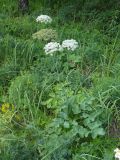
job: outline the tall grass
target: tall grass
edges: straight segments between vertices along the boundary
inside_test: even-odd
[[[0,160],[15,160],[13,159],[25,160],[39,159],[44,160],[78,160],[82,159],[93,160],[95,159],[112,160],[114,156],[113,149],[120,145],[119,138],[120,121],[119,114],[120,110],[119,106],[120,100],[120,87],[119,83],[120,77],[120,66],[119,57],[120,36],[119,11],[118,7],[119,1],[113,4],[112,0],[106,1],[88,1],[81,1],[77,0],[73,1],[43,1],[39,2],[38,0],[30,1],[30,13],[24,16],[19,13],[16,1],[9,1],[1,0],[0,3],[0,87]],[[61,44],[64,39],[76,39],[79,43],[79,47],[73,53],[66,50],[60,53],[55,53],[53,56],[45,54],[43,48],[46,43],[40,40],[33,39],[32,34],[44,28],[50,28],[56,30],[58,34],[58,40]],[[40,14],[49,14],[53,19],[53,24],[45,25],[36,23],[35,18]],[[9,104],[7,109],[2,107]],[[13,104],[14,108],[10,109]]]

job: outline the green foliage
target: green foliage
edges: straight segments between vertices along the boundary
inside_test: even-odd
[[[13,80],[9,88],[8,95],[9,93],[9,101],[12,103],[17,105],[18,106],[22,107],[22,106],[26,108],[27,107],[31,105],[32,106],[37,105],[39,105],[35,103],[39,102],[39,96],[40,92],[39,79],[38,75],[34,74],[25,73],[27,74],[19,76],[14,80]]]
[[[104,111],[103,107],[97,99],[90,94],[92,93],[87,93],[83,90],[81,90],[76,93],[73,91],[67,83],[59,83],[53,87],[53,91],[49,93],[49,99],[43,103],[52,113],[54,117],[52,123],[47,127],[48,133],[47,133],[45,149],[47,153],[46,154],[45,158],[52,159],[49,157],[53,157],[56,155],[57,158],[61,155],[62,156],[64,156],[59,159],[64,159],[65,156],[70,157],[72,156],[70,146],[74,146],[74,149],[80,147],[82,143],[89,143],[92,139],[96,139],[96,137],[101,136],[105,134],[103,127],[106,123],[106,117],[102,115],[104,115]],[[61,153],[62,154],[58,155],[56,154],[59,154],[59,149]]]
[[[5,88],[9,85],[10,81],[11,80],[18,75],[19,71],[19,67],[16,65],[15,67],[15,65],[11,63],[12,64],[7,63],[5,64],[3,64],[0,68],[0,85],[4,87]]]
[[[1,54],[1,58],[3,58],[3,61],[0,62],[3,63],[5,61],[11,62],[13,66],[15,66],[19,68],[29,68],[32,63],[34,63],[34,60],[35,62],[37,58],[39,58],[42,53],[41,52],[41,44],[39,44],[39,42],[34,43],[33,41],[29,40],[18,39],[8,35],[4,37],[0,42],[0,47],[2,52]]]
[[[73,156],[73,160],[85,159],[90,160],[97,159],[101,159],[100,157],[105,157],[102,159],[106,160],[109,158],[111,160],[113,159],[113,153],[115,142],[112,142],[112,144],[111,144],[111,140],[106,137],[106,141],[103,141],[105,140],[101,138],[99,139],[93,140],[93,141],[89,143],[87,142],[86,144],[86,142],[82,144],[80,148],[76,151],[78,153]],[[103,149],[103,145],[104,143],[104,147]],[[98,156],[93,156],[96,155]]]
[[[0,24],[3,36],[4,35],[8,34],[15,37],[19,37],[23,39],[27,39],[31,37],[32,33],[33,33],[37,30],[37,26],[36,28],[33,17],[31,17],[25,16],[24,18],[20,17],[16,17],[12,19],[11,19],[8,17],[2,18],[2,22],[1,20],[2,23]]]
[[[11,1],[1,0],[0,3],[0,160],[12,160],[16,159],[21,160],[39,160],[80,160],[84,159],[91,160],[97,159],[108,160],[114,159],[114,149],[120,146],[119,138],[120,123],[120,119],[119,115],[120,111],[120,87],[119,83],[120,79],[120,56],[119,52],[120,40],[119,27],[120,29],[120,23],[119,1],[105,0],[71,0],[69,1],[65,0],[61,1],[35,0],[36,1],[29,0],[30,3],[29,14],[24,16],[19,13],[16,1],[10,0]],[[67,39],[74,39],[79,42],[79,47],[73,52],[65,50],[62,52],[51,55],[46,55],[43,48],[46,43],[52,41],[57,41],[61,43]],[[37,23],[36,18],[41,14],[45,14],[51,16],[54,21],[50,24],[45,24]],[[14,109],[9,108],[9,103]]]
[[[102,121],[104,122],[105,120],[100,121],[100,116],[103,112],[102,108],[103,107],[96,103],[95,104],[96,99],[90,95],[83,92],[85,91],[78,91],[78,93],[76,95],[67,85],[63,84],[59,84],[55,86],[55,88],[54,92],[50,93],[50,97],[45,104],[47,107],[54,110],[56,117],[53,121],[54,121],[53,124],[54,128],[56,128],[60,131],[69,130],[77,131],[76,132],[77,135],[78,133],[81,138],[90,136],[90,135],[94,138],[95,138],[99,135],[104,135],[105,132],[101,126],[102,125]]]

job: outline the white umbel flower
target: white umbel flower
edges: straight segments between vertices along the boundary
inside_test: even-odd
[[[47,44],[46,44],[44,48],[46,54],[51,54],[51,56],[54,52],[61,51],[63,50],[62,46],[57,42],[51,42]]]
[[[115,158],[118,158],[116,159],[120,160],[120,149],[117,148],[114,150],[115,154]]]
[[[51,23],[52,22],[52,18],[46,15],[41,15],[36,18],[36,22],[39,22],[47,24],[47,23]]]
[[[72,39],[67,39],[69,40],[64,40],[62,43],[62,47],[67,49],[68,50],[74,51],[77,47],[78,49],[78,42],[76,40]]]

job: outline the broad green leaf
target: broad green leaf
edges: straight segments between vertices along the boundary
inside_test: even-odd
[[[105,133],[104,129],[102,128],[97,128],[93,130],[92,131],[92,137],[95,138],[99,135],[103,136]]]
[[[79,114],[81,111],[79,106],[78,105],[74,105],[72,108],[73,113],[75,114]]]
[[[70,128],[70,126],[69,122],[65,121],[64,124],[64,128]]]

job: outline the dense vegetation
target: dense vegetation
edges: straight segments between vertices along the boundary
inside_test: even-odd
[[[24,15],[18,11],[18,4],[16,0],[1,0],[0,3],[0,104],[0,160],[90,160],[114,160],[114,149],[120,145],[120,85],[120,7],[120,0],[89,0],[64,0],[60,1],[36,0],[29,2],[29,12]],[[79,43],[79,47],[73,52],[65,50],[60,53],[56,52],[53,56],[44,54],[44,45],[49,41],[54,39],[60,43],[66,39],[76,39]],[[42,24],[36,22],[36,17],[42,14],[49,15],[53,20],[51,24]],[[35,37],[39,34],[39,38]]]

